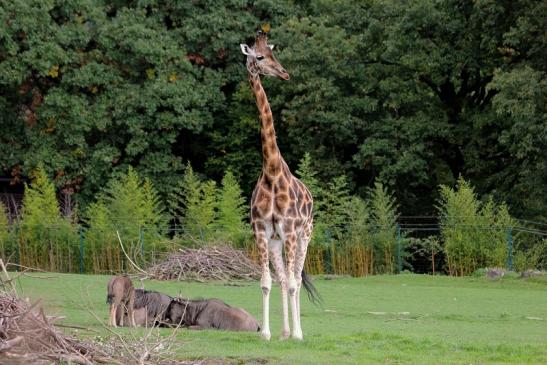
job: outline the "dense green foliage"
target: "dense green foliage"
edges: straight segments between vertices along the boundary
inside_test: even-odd
[[[310,189],[314,197],[314,228],[308,260],[307,270],[312,273],[338,273],[358,276],[376,273],[397,273],[396,263],[398,251],[402,250],[402,240],[397,241],[396,233],[397,227],[398,208],[396,199],[381,182],[376,182],[366,195],[365,199],[350,193],[345,175],[337,176],[325,182],[319,181],[317,177],[318,173],[312,165],[310,156],[307,152],[300,161],[297,173],[301,179]]]
[[[10,229],[9,222],[6,210],[4,204],[0,201],[0,257],[5,258],[7,252],[14,251],[9,247],[10,237]]]
[[[216,186],[213,180],[201,181],[194,171],[191,165],[188,163],[183,177],[171,194],[170,200],[172,215],[177,223],[182,227],[183,233],[204,241],[210,238],[213,230],[213,222],[215,218],[215,192]]]
[[[216,231],[215,236],[227,242],[240,246],[244,243],[245,238],[250,238],[251,230],[249,226],[245,223],[247,215],[247,207],[239,184],[232,173],[229,170],[224,176],[222,180],[222,185],[217,194],[217,216],[215,222]]]
[[[230,171],[226,172],[219,187],[211,180],[204,180],[195,173],[192,167],[188,162],[183,178],[170,195],[171,212],[175,228],[175,234],[185,242],[192,242],[201,244],[220,241],[238,246],[242,246],[250,237],[250,228],[246,222],[247,212],[239,183]]]
[[[472,187],[464,179],[460,178],[456,190],[446,186],[441,186],[441,199],[439,203],[439,208],[441,227],[441,233],[445,246],[444,250],[447,256],[448,272],[453,275],[464,275],[469,274],[482,267],[504,267],[506,262],[508,249],[507,242],[507,230],[515,226],[515,222],[509,214],[506,205],[496,205],[490,200],[484,203],[480,203]]]
[[[132,1],[77,0],[68,2],[52,0],[17,0],[0,2],[0,155],[0,174],[22,179],[41,163],[52,176],[57,187],[75,195],[84,209],[106,182],[134,167],[141,176],[149,178],[165,200],[183,175],[185,160],[207,178],[218,182],[229,169],[240,182],[245,198],[249,197],[261,167],[257,113],[238,44],[249,40],[261,22],[272,24],[271,43],[278,45],[277,56],[292,76],[289,82],[267,79],[264,83],[273,108],[281,151],[293,170],[304,154],[309,153],[319,180],[328,181],[343,175],[350,193],[364,196],[375,180],[382,181],[396,196],[403,214],[434,214],[440,183],[452,187],[460,174],[468,178],[481,196],[491,195],[495,201],[507,201],[513,215],[545,220],[547,167],[544,152],[547,148],[546,99],[546,2],[531,0],[416,0],[324,1],[224,0],[165,2],[152,0]]]
[[[61,215],[60,209],[54,186],[41,166],[32,172],[32,185],[25,185],[25,191],[21,221],[19,227],[20,231],[14,238],[18,241],[19,263],[26,266],[47,269],[53,271],[75,271],[77,260],[76,250],[78,226]]]
[[[126,251],[132,258],[150,259],[156,251],[165,249],[164,243],[167,232],[168,219],[164,212],[157,193],[149,179],[140,178],[135,170],[130,167],[127,172],[112,179],[96,201],[89,205],[84,220],[87,226],[85,233],[85,251],[82,256],[85,258],[84,271],[103,272],[122,270],[126,260],[118,238],[119,234]],[[148,255],[144,251],[145,242]]]
[[[165,212],[158,194],[149,179],[141,179],[136,171],[129,167],[127,172],[113,178],[83,213],[82,226],[72,219],[62,216],[52,182],[40,166],[34,173],[32,184],[26,187],[21,218],[10,226],[2,204],[0,211],[0,257],[23,265],[57,271],[102,273],[129,270],[129,257],[145,265],[156,261],[160,253],[181,245],[200,245],[219,242],[231,244],[249,250],[252,256],[254,250],[240,186],[231,172],[227,172],[218,188],[213,181],[201,179],[188,163],[184,177],[171,194],[171,217]],[[343,175],[324,183],[314,179],[316,173],[310,165],[308,154],[302,160],[298,171],[316,192],[315,226],[305,268],[311,274],[327,273],[360,276],[372,274],[401,272],[403,264],[413,269],[404,259],[413,255],[427,256],[435,272],[435,255],[446,254],[446,267],[437,265],[437,271],[444,270],[452,275],[467,275],[485,266],[512,267],[510,261],[514,255],[517,270],[546,267],[547,241],[531,235],[532,241],[518,236],[527,231],[517,227],[505,204],[495,204],[491,198],[481,203],[470,184],[460,177],[457,190],[442,185],[438,209],[442,244],[434,237],[421,239],[404,237],[398,219],[398,204],[395,197],[378,181],[368,193],[366,200],[350,194]],[[520,231],[513,241],[513,227]],[[516,244],[509,252],[509,238]],[[170,219],[175,229],[168,229]]]

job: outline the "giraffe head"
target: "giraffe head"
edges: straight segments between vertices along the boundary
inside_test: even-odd
[[[246,62],[248,71],[253,75],[258,75],[258,74],[277,77],[284,80],[289,80],[289,75],[277,60],[272,51],[275,45],[267,45],[267,34],[261,31],[260,30],[257,34],[254,45],[251,47],[245,44],[240,44],[241,50],[247,57],[247,62]]]

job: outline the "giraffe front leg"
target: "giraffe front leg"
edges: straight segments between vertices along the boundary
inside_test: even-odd
[[[271,339],[271,335],[269,323],[269,296],[271,289],[271,285],[272,281],[271,276],[268,268],[268,271],[263,271],[261,282],[261,287],[263,294],[263,324],[261,334],[262,338],[269,341]]]
[[[272,281],[269,268],[268,253],[267,241],[263,233],[258,235],[255,232],[257,246],[260,256],[260,262],[262,270],[261,283],[260,281],[261,288],[263,295],[263,315],[262,328],[261,335],[264,339],[269,341],[271,339],[271,335],[269,323],[269,297],[271,289]]]

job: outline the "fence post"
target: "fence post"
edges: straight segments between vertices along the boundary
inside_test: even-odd
[[[142,226],[139,229],[139,233],[140,247],[141,257],[144,262],[144,230]]]
[[[18,271],[20,263],[20,250],[21,240],[19,236],[19,224],[16,223],[15,226],[15,234],[16,246],[15,244],[16,252],[16,264],[19,266],[16,266],[16,271]]]
[[[83,229],[84,228],[80,227],[79,232],[79,239],[80,237],[79,244],[79,251],[80,255],[79,260],[79,268],[80,274],[84,273],[84,234]]]
[[[506,230],[507,246],[508,250],[507,261],[507,267],[511,272],[513,269],[513,242],[512,231],[512,227],[508,227]]]
[[[397,247],[397,263],[398,273],[401,273],[402,269],[401,250],[401,227],[398,223],[396,227]]]

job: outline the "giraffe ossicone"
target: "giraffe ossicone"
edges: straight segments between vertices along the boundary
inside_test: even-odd
[[[267,34],[259,31],[252,47],[245,44],[240,45],[242,51],[247,57],[246,64],[249,74],[249,79],[260,115],[263,165],[261,174],[255,187],[251,200],[251,224],[259,254],[262,272],[261,285],[263,296],[263,321],[261,336],[268,341],[271,337],[269,322],[269,297],[272,282],[269,263],[271,262],[281,287],[283,316],[282,339],[289,337],[291,333],[289,322],[289,301],[292,320],[292,338],[302,339],[302,332],[300,320],[300,289],[303,283],[303,270],[308,245],[311,238],[313,223],[312,211],[313,200],[310,192],[304,184],[291,173],[278,148],[271,109],[260,79],[261,75],[276,77],[288,81],[290,76],[273,55],[273,45],[267,45]],[[310,282],[304,279],[304,287],[313,297],[316,293]]]

